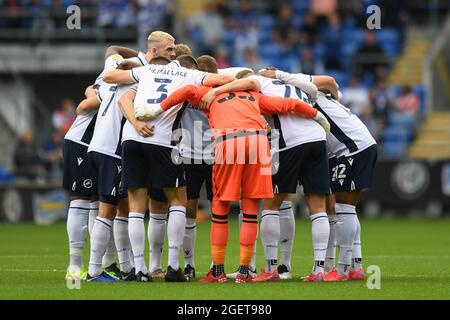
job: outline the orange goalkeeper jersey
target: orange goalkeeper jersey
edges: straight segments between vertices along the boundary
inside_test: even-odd
[[[222,134],[235,130],[256,130],[265,129],[266,125],[261,116],[261,114],[267,115],[281,113],[293,112],[300,116],[307,118],[312,118],[316,116],[317,110],[305,103],[296,99],[274,97],[266,96],[260,93],[252,91],[253,92],[235,92],[220,94],[215,99],[207,112],[209,121],[211,126],[217,134]],[[179,89],[174,92],[161,103],[162,110],[166,110],[187,100],[192,106],[197,106],[202,98],[212,87],[188,85]]]

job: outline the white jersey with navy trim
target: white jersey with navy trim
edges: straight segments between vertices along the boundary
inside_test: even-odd
[[[376,142],[363,122],[347,108],[338,101],[323,93],[319,93],[315,107],[326,116],[331,126],[330,131],[327,135],[327,143],[329,152],[337,157],[354,155],[362,151],[375,144]]]
[[[136,96],[134,100],[134,105],[143,104],[160,104],[166,97],[179,88],[189,84],[201,85],[207,73],[188,69],[178,66],[173,62],[167,65],[150,65],[143,67],[135,68],[130,71],[132,77],[138,84]],[[157,118],[146,123],[150,126],[155,126],[154,135],[149,137],[142,137],[129,122],[126,122],[123,131],[122,141],[131,140],[143,143],[154,144],[174,148],[176,143],[172,138],[172,133],[180,127],[180,123],[183,112],[187,105],[187,101],[164,112]]]
[[[101,97],[99,96],[101,103],[98,113],[92,139],[89,146],[88,152],[94,151],[121,159],[121,140],[123,127],[127,119],[123,115],[118,104],[119,99],[134,85],[126,85],[106,84]],[[148,64],[143,53],[141,51],[137,57],[133,57],[127,60],[144,65]]]
[[[82,114],[77,116],[74,122],[69,130],[65,135],[65,139],[87,146],[89,145],[93,136],[95,124],[98,110],[94,110],[86,114]],[[102,97],[106,95],[109,89],[109,85],[102,81],[102,77],[106,72],[116,67],[124,59],[119,55],[112,55],[105,60],[104,69],[97,78],[94,84],[94,88],[98,90],[97,96],[100,102],[102,102]]]
[[[288,113],[286,114],[279,114],[270,116],[266,116],[267,121],[272,129],[276,129],[279,130],[279,142],[278,151],[283,151],[302,144],[319,141],[326,141],[326,134],[323,128],[314,120],[300,117],[292,113]],[[305,102],[310,103],[308,95],[299,89],[291,85],[287,85],[283,81],[259,76],[251,76],[259,82],[261,93],[265,95],[286,98],[294,98]]]

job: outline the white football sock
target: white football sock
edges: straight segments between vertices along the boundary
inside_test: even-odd
[[[116,253],[116,248],[114,238],[114,233],[113,228],[111,228],[109,241],[104,255],[102,259],[102,264],[103,268],[106,268],[117,262],[116,261],[115,259]]]
[[[94,224],[90,241],[91,247],[90,259],[89,264],[89,270],[88,272],[90,276],[94,276],[99,275],[102,271],[102,258],[105,252],[110,238],[112,226],[112,221],[108,219],[104,218],[97,217]]]
[[[352,260],[352,254],[353,242],[355,238],[356,234],[356,211],[355,206],[350,205],[346,204],[336,203],[335,207],[337,219],[336,226],[336,235],[337,243],[340,248],[338,266],[337,270],[340,274],[344,275],[348,275],[348,270],[351,264]]]
[[[186,208],[182,206],[173,206],[169,208],[169,214],[167,230],[168,238],[168,265],[172,267],[173,270],[177,271],[179,268],[179,250],[183,243],[183,239],[185,234],[186,220]]]
[[[313,273],[324,272],[324,263],[326,252],[329,236],[330,229],[329,228],[328,215],[324,212],[320,212],[309,216],[312,224],[312,238],[314,253],[314,262]]]
[[[117,253],[119,258],[120,270],[123,272],[128,273],[132,268],[130,260],[131,243],[130,243],[128,231],[128,217],[116,217],[114,220],[114,224],[113,229],[115,244],[117,249]]]
[[[80,272],[82,267],[82,259],[84,250],[88,221],[88,216],[90,208],[90,200],[74,200],[70,202],[67,220],[67,231],[69,242],[69,272]]]
[[[99,201],[92,201],[94,202],[90,202],[89,220],[88,227],[89,231],[89,235],[91,235],[93,226],[95,222],[95,218],[97,217],[99,208]]]
[[[291,261],[292,249],[294,240],[295,228],[295,218],[293,210],[291,201],[283,201],[280,207],[280,250],[281,258],[280,265],[285,265],[291,271]]]
[[[324,267],[325,272],[329,272],[330,271],[335,267],[336,245],[336,234],[335,230],[336,220],[336,216],[334,215],[328,215],[330,229],[330,233],[328,243]]]
[[[144,213],[130,212],[129,215],[129,220],[128,229],[135,267],[136,275],[140,272],[146,275],[148,272],[145,262],[144,252],[145,248],[145,234]]]
[[[184,264],[185,268],[188,264],[191,266],[195,268],[194,253],[195,249],[196,233],[196,219],[192,218],[187,218],[186,221],[185,235],[183,241],[184,260]]]
[[[161,269],[161,259],[166,233],[166,227],[167,213],[159,214],[154,213],[150,213],[148,228],[149,254],[149,271],[153,272],[156,270]]]
[[[353,244],[352,263],[352,268],[354,269],[358,269],[362,268],[362,261],[361,240],[361,236],[360,238],[361,229],[360,222],[358,216],[356,216],[356,228],[357,226],[355,237]]]
[[[261,216],[260,232],[265,254],[265,258],[266,262],[265,269],[266,272],[270,272],[274,271],[277,267],[278,251],[278,246],[280,238],[280,217],[278,211],[268,210],[263,210]]]

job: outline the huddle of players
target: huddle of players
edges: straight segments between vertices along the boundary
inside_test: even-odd
[[[72,193],[67,225],[70,244],[70,263],[66,278],[71,279],[82,278],[81,268],[86,229],[91,233],[91,254],[87,279],[91,281],[109,281],[126,280],[149,281],[154,277],[165,277],[165,281],[186,281],[195,278],[194,250],[196,209],[201,185],[206,181],[208,200],[213,200],[212,224],[212,241],[226,223],[229,207],[214,202],[212,192],[212,160],[215,156],[210,143],[212,136],[203,135],[209,125],[207,115],[192,106],[206,108],[216,98],[230,97],[227,93],[253,90],[268,96],[289,98],[315,105],[331,124],[331,131],[327,133],[316,121],[288,113],[267,112],[266,118],[272,128],[279,131],[279,161],[273,164],[279,170],[273,177],[275,196],[259,195],[254,198],[265,198],[261,215],[260,233],[267,261],[265,271],[254,278],[254,263],[248,258],[254,253],[258,208],[243,198],[243,224],[253,228],[241,231],[241,265],[235,276],[237,282],[262,281],[278,281],[282,278],[290,278],[290,261],[295,223],[292,207],[286,199],[287,193],[295,193],[298,182],[303,185],[311,215],[315,263],[312,273],[304,281],[331,281],[364,278],[361,261],[358,218],[355,209],[360,190],[369,187],[376,155],[376,143],[361,122],[336,100],[316,89],[337,94],[337,87],[329,77],[295,75],[273,70],[263,70],[260,77],[244,71],[238,75],[244,79],[233,81],[235,76],[219,75],[213,58],[204,56],[196,60],[189,55],[178,54],[179,59],[169,62],[177,56],[175,49],[191,54],[183,45],[175,46],[173,37],[163,32],[153,32],[149,37],[149,51],[145,54],[119,47],[111,47],[106,54],[105,68],[78,108],[79,115],[64,141],[65,174],[64,186]],[[192,103],[177,104],[158,118],[146,113],[145,105],[162,105],[172,97],[175,90],[186,85],[221,86],[205,92],[195,102],[188,96],[182,98]],[[203,282],[224,282],[224,247],[212,242],[213,266]],[[144,215],[148,205],[150,213],[148,236],[150,247],[149,271],[144,260],[145,236]],[[325,198],[330,192],[330,182],[336,197],[336,217],[326,215]],[[190,137],[182,136],[179,158],[173,134],[180,124],[189,131]],[[167,228],[169,259],[166,273],[161,269],[161,254]],[[340,250],[338,267],[333,269],[335,253],[335,231]],[[179,250],[182,245],[185,255],[184,273],[179,266]],[[200,148],[188,138],[203,137]],[[277,267],[278,245],[281,249],[281,264]],[[326,140],[334,158],[329,161]],[[119,256],[120,270],[115,263],[115,251]],[[333,203],[329,201],[328,213],[332,213]],[[135,114],[147,119],[152,121],[140,121]],[[251,234],[245,242],[242,235]],[[200,160],[192,163],[185,158]],[[184,167],[177,162],[182,158]],[[125,71],[136,66],[146,66]],[[201,126],[193,125],[200,120]]]

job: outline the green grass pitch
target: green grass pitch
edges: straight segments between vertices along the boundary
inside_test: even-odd
[[[156,282],[148,283],[81,283],[81,290],[68,290],[64,279],[68,258],[67,237],[64,223],[60,223],[48,226],[37,226],[33,224],[0,224],[0,268],[2,275],[0,282],[0,299],[177,299],[200,300],[227,299],[279,299],[283,300],[292,299],[450,299],[450,219],[431,220],[421,219],[365,219],[361,220],[364,266],[377,265],[381,270],[381,289],[368,289],[365,282],[315,283],[303,283],[298,278],[309,273],[312,262],[311,227],[309,220],[297,219],[296,237],[292,263],[294,279],[277,283],[263,283],[238,285],[231,281],[225,284],[173,283]],[[209,246],[209,222],[198,223],[196,256],[197,278],[202,277],[208,269],[210,263]],[[226,271],[233,272],[237,265],[239,252],[237,219],[231,219],[230,225],[229,244],[226,263]],[[263,266],[263,253],[259,241],[257,259],[258,269]],[[88,255],[86,250],[84,262],[87,264]],[[165,254],[163,262],[168,261]]]

